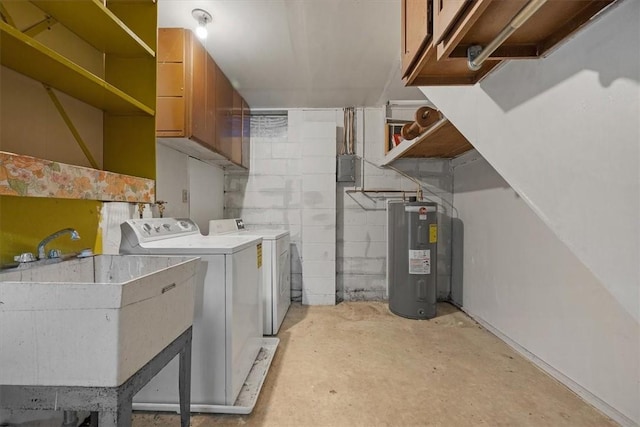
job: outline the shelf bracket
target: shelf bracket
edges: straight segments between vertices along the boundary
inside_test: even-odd
[[[26,35],[32,38],[44,31],[48,30],[59,21],[50,16],[46,16],[43,20],[33,25],[22,31]]]
[[[468,48],[467,51],[468,68],[473,71],[477,71],[481,68],[481,64],[477,64],[475,61],[476,59],[483,50],[482,46],[478,45],[473,45]]]
[[[15,23],[10,15],[6,9],[2,1],[0,1],[0,18],[9,25],[10,25],[15,28]]]
[[[89,162],[94,169],[100,169],[100,168],[78,131],[71,119],[60,102],[57,96],[49,86],[42,84],[55,106],[60,115],[67,126]]]

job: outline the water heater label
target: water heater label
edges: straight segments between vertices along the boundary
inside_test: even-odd
[[[409,274],[431,274],[431,261],[430,250],[409,250]]]
[[[435,243],[437,243],[438,233],[438,228],[437,224],[429,224],[429,242],[430,244]]]

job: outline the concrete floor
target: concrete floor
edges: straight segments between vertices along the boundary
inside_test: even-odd
[[[193,415],[191,425],[195,427],[242,425],[253,426],[420,426],[424,425],[455,426],[486,425],[497,426],[605,426],[616,424],[507,346],[464,314],[448,304],[439,305],[437,318],[427,321],[408,320],[391,314],[384,302],[354,302],[340,304],[334,307],[292,305],[279,334],[281,341],[253,414],[245,416],[227,415]],[[178,415],[139,413],[134,415],[133,427],[180,426]]]

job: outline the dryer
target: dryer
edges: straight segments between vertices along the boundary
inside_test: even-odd
[[[273,335],[277,334],[291,303],[290,237],[289,230],[275,229],[245,229],[244,221],[240,218],[209,221],[209,235],[229,235],[256,236],[263,239],[263,302],[263,312],[264,335]]]
[[[130,219],[121,224],[121,237],[120,254],[195,255],[202,258],[196,284],[192,352],[191,412],[248,413],[252,410],[278,343],[277,338],[263,339],[262,296],[261,237],[247,235],[203,236],[194,222],[188,219],[161,218]],[[179,411],[178,396],[176,389],[178,379],[177,358],[169,364],[134,397],[134,409],[156,411]],[[249,376],[260,380],[248,380]]]

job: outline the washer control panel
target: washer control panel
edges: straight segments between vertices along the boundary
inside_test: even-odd
[[[126,235],[131,238],[131,234],[135,234],[136,240],[140,243],[195,234],[200,234],[199,228],[191,219],[169,218],[144,218],[142,219],[130,219],[121,224],[121,229],[124,237]]]
[[[232,219],[209,220],[209,235],[218,235],[223,234],[232,233],[238,230],[244,230],[244,225],[243,220],[239,218]]]

